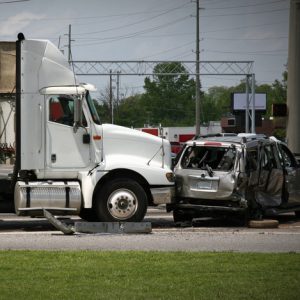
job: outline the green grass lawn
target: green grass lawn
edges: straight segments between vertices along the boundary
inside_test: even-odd
[[[51,252],[43,251],[0,251],[0,299],[165,299],[296,299],[300,299],[300,254],[215,253],[171,252],[114,252],[76,251],[72,252],[58,251]]]

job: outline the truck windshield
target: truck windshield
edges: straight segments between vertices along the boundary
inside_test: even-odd
[[[90,92],[87,92],[86,97],[89,109],[94,122],[99,125],[100,125],[100,119],[98,115],[97,111],[95,107],[94,102],[89,93]]]

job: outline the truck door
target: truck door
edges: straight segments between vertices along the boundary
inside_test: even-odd
[[[49,168],[57,169],[86,168],[90,162],[90,145],[83,142],[83,135],[88,132],[88,128],[79,127],[76,132],[73,130],[74,118],[74,106],[75,102],[73,97],[68,95],[52,95],[46,97],[46,105],[48,118],[46,128],[46,163]],[[84,118],[83,123],[87,124]]]

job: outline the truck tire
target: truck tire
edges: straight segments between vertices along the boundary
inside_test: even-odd
[[[146,213],[147,209],[147,196],[143,188],[139,183],[134,180],[129,179],[125,178],[119,178],[108,182],[97,192],[95,202],[95,211],[99,220],[103,222],[117,222],[122,221],[137,222],[142,221]]]

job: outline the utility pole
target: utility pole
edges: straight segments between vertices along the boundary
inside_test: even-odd
[[[120,81],[120,73],[122,72],[118,71],[117,70],[117,75],[116,85],[117,87],[116,86],[117,89],[116,102],[117,106],[116,104],[117,108],[117,115],[118,117],[119,102],[119,97]]]
[[[111,124],[115,123],[114,122],[113,109],[113,100],[112,85],[112,70],[110,70],[110,76],[109,91],[109,101],[110,105],[111,117]]]
[[[71,42],[74,41],[76,41],[71,38],[71,24],[69,24],[69,30],[68,34],[65,34],[63,35],[68,36],[68,43],[67,45],[63,45],[68,48],[68,61],[70,65],[72,58],[71,46]],[[60,44],[60,41],[59,42]]]
[[[200,36],[199,27],[199,11],[200,9],[199,4],[199,0],[196,0],[196,11],[197,9],[196,16],[196,130],[195,135],[198,136],[200,135],[200,73],[200,51],[199,47],[200,41],[199,34]]]
[[[68,61],[70,64],[71,60],[71,41],[72,43],[71,34],[71,24],[69,24],[69,28],[68,39]]]
[[[58,47],[57,47],[60,51],[60,46],[61,38],[61,34],[59,37],[58,43]]]

